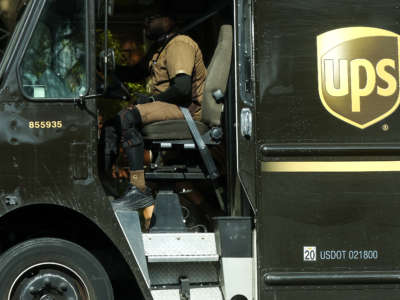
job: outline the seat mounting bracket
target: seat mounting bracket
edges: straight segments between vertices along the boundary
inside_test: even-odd
[[[208,173],[210,179],[214,181],[219,177],[219,173],[216,167],[215,163],[209,150],[197,128],[193,119],[188,109],[184,107],[180,107],[190,131],[193,138],[199,151]]]

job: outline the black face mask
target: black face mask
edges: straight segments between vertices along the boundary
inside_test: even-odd
[[[145,32],[146,36],[149,40],[154,41],[158,40],[161,37],[166,34],[165,29],[161,22],[154,23],[152,24],[153,21],[161,18],[161,15],[155,15],[150,17],[146,18],[145,23]]]
[[[156,26],[154,26],[150,29],[151,28],[146,28],[146,35],[147,39],[151,40],[152,41],[156,41],[160,39],[160,38],[166,34],[164,30],[160,25],[160,27]]]

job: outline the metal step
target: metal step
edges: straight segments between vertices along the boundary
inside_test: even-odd
[[[137,211],[116,210],[115,214],[122,230],[133,254],[139,269],[143,276],[147,286],[150,287],[150,281],[148,269],[146,259],[144,253],[144,245],[143,247],[141,228],[139,216]]]
[[[200,288],[190,288],[190,300],[223,300],[222,292],[219,287],[204,287]],[[151,292],[154,300],[180,300],[180,289],[163,289],[161,290],[152,290]]]
[[[215,237],[214,233],[150,233],[148,234],[143,234],[143,242],[146,255],[149,263],[172,262],[204,262],[217,261],[219,260],[219,256],[217,252]]]

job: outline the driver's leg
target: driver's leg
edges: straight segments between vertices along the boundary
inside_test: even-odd
[[[157,101],[149,103],[136,105],[133,109],[127,109],[120,112],[119,116],[121,123],[121,128],[122,144],[130,165],[130,175],[131,185],[123,197],[117,200],[128,204],[134,209],[144,208],[143,214],[146,222],[146,228],[149,227],[154,208],[154,200],[151,195],[151,191],[146,187],[144,175],[144,147],[143,138],[141,134],[140,129],[143,125],[159,121],[184,119],[183,115],[178,106],[170,103]]]
[[[120,120],[121,128],[121,142],[129,163],[130,173],[130,186],[122,197],[116,200],[114,204],[117,208],[126,209],[144,209],[144,215],[146,222],[146,224],[150,222],[154,205],[154,201],[150,189],[146,187],[144,176],[144,149],[143,138],[140,132],[140,128],[142,123],[140,114],[136,108],[131,109],[126,109],[120,112],[118,116]]]

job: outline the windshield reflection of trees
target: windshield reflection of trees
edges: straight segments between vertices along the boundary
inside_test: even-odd
[[[59,98],[67,98],[76,97],[86,92],[86,84],[85,27],[84,11],[81,5],[75,5],[72,12],[70,8],[65,11],[63,10],[65,5],[61,2],[57,1],[45,9],[34,32],[21,66],[21,76],[25,92],[32,97]],[[45,93],[35,94],[35,89],[43,88]]]

